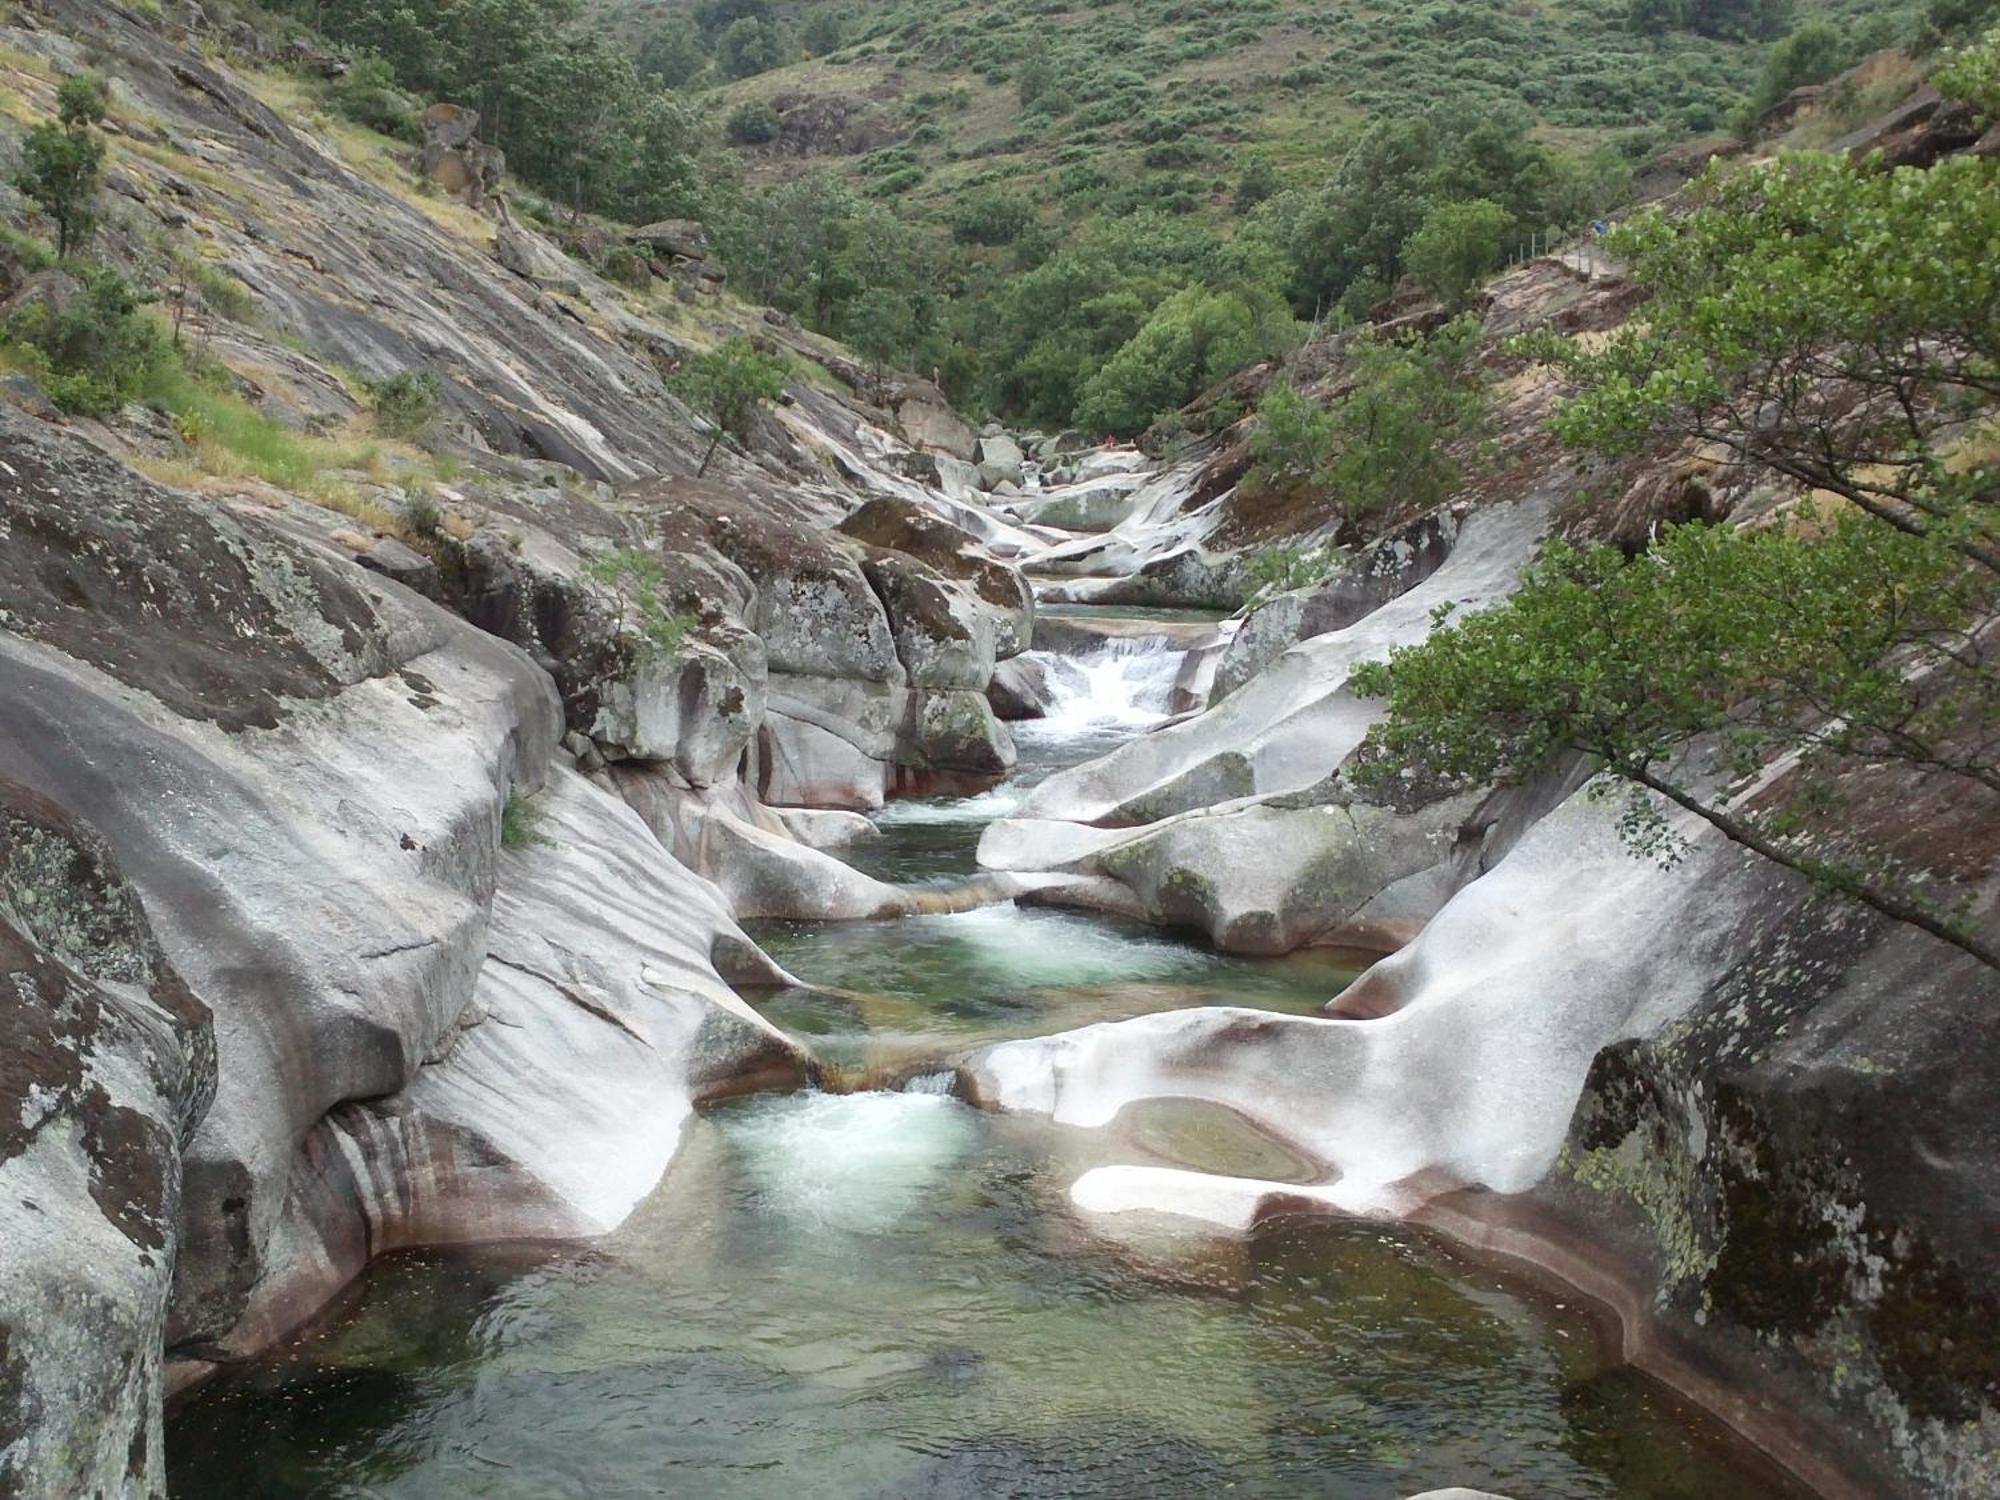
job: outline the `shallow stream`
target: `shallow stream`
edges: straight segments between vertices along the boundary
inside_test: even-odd
[[[1711,1423],[1606,1359],[1589,1309],[1456,1256],[1424,1235],[1388,1224],[1299,1219],[1234,1242],[1167,1221],[1086,1224],[1067,1206],[1068,1183],[1096,1163],[1150,1160],[1279,1180],[1307,1180],[1310,1166],[1220,1109],[1157,1103],[1130,1109],[1104,1133],[979,1112],[943,1092],[943,1061],[988,1041],[1217,1000],[1302,1013],[1318,1009],[1352,973],[1336,954],[1264,962],[1227,958],[1155,933],[1058,912],[1005,906],[870,925],[764,924],[754,935],[815,990],[753,996],[766,1013],[849,1073],[912,1079],[905,1091],[756,1096],[700,1116],[667,1180],[624,1229],[588,1250],[502,1249],[389,1258],[315,1332],[193,1397],[169,1426],[171,1492],[178,1497],[777,1497],[781,1500],[1226,1496],[1384,1500],[1460,1483],[1532,1500],[1788,1500],[1799,1493],[1736,1450]],[[968,875],[979,830],[1039,777],[1100,752],[1162,718],[1175,658],[1125,644],[1054,669],[1065,691],[1049,721],[1022,727],[1021,781],[975,799],[896,805],[855,861],[887,879],[936,883]]]

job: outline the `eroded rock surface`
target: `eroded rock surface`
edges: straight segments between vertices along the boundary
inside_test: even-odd
[[[61,866],[6,903],[18,1003],[61,1007],[40,1071],[68,1068],[71,1090],[101,1087],[115,1108],[55,1107],[26,1171],[88,1170],[76,1129],[119,1129],[118,1158],[151,1185],[114,1214],[154,1262],[125,1268],[106,1308],[103,1360],[129,1372],[109,1434],[144,1435],[121,1418],[154,1400],[168,1269],[174,1277],[164,1339],[185,1361],[224,1359],[256,1349],[301,1319],[376,1253],[395,1244],[602,1232],[660,1178],[694,1097],[803,1074],[803,1055],[733,999],[710,956],[750,950],[715,889],[677,863],[630,809],[552,761],[562,716],[552,681],[519,650],[303,539],[261,507],[231,508],[160,489],[75,439],[0,408],[0,457],[13,481],[1,495],[0,778],[88,825],[129,883],[153,936],[129,936],[116,974],[34,916],[62,906]],[[7,1246],[38,1244],[41,1213],[76,1214],[75,1193],[42,1208],[0,1203]],[[535,829],[518,850],[500,849],[503,807],[523,802]],[[190,1037],[173,1030],[212,1014],[214,1060]],[[69,1135],[67,1166],[42,1160]]]

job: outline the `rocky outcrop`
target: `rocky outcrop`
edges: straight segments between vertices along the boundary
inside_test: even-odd
[[[505,175],[506,161],[503,151],[478,139],[479,112],[455,104],[441,103],[430,106],[418,118],[424,136],[417,163],[421,173],[445,192],[460,197],[475,209],[482,207],[489,195],[496,191]]]
[[[902,136],[880,106],[863,96],[841,93],[824,94],[798,91],[776,95],[768,104],[776,127],[770,139],[756,148],[761,155],[796,158],[860,155],[895,144]]]
[[[36,976],[18,1036],[54,1027],[30,1082],[51,1123],[14,1171],[87,1173],[92,1146],[61,1122],[86,1093],[126,1176],[101,1185],[101,1207],[135,1251],[58,1265],[107,1280],[102,1350],[77,1361],[69,1412],[106,1369],[123,1370],[100,1445],[146,1465],[148,1423],[170,1265],[164,1339],[184,1369],[256,1350],[311,1311],[377,1252],[403,1243],[601,1233],[659,1180],[694,1098],[803,1073],[804,1057],[733,998],[714,965],[753,954],[714,889],[679,865],[626,806],[552,761],[562,716],[550,679],[520,651],[298,536],[263,506],[240,511],[159,489],[73,438],[0,408],[0,530],[0,778],[89,828],[88,859],[124,871],[136,909],[81,858],[36,865],[6,904],[10,972]],[[9,1286],[23,1287],[12,1250],[45,1245],[49,1220],[102,1247],[69,1188],[46,1205],[0,1204]],[[79,879],[105,892],[45,931]],[[185,1133],[177,1214],[171,1152]],[[8,1337],[24,1351],[47,1338],[31,1329]],[[214,1015],[212,1074],[200,1020]],[[47,1440],[70,1445],[55,1408]],[[518,847],[500,847],[504,808]]]
[[[209,1015],[160,950],[138,899],[105,846],[58,806],[15,782],[0,780],[0,1079],[0,1472],[0,1486],[17,1495],[154,1494],[162,1489],[161,1339],[179,1232],[181,1151],[206,1111],[215,1087],[215,1050]]]
[[[945,454],[961,462],[971,462],[977,439],[971,427],[953,410],[941,391],[930,382],[916,382],[905,388],[896,404],[898,423],[909,442],[917,448]]]
[[[1342,563],[1322,582],[1280,595],[1252,610],[1229,642],[1216,673],[1213,696],[1218,701],[1248,681],[1294,643],[1341,630],[1425,581],[1443,565],[1457,539],[1466,511],[1447,507],[1396,528]]]
[[[1320,1022],[1217,1009],[1150,1017],[988,1050],[968,1065],[980,1097],[1075,1124],[1101,1124],[1132,1099],[1182,1096],[1227,1104],[1325,1165],[1322,1185],[1305,1187],[1138,1167],[1098,1168],[1076,1182],[1072,1196],[1089,1211],[1164,1210],[1237,1226],[1316,1202],[1345,1211],[1416,1213],[1498,1253],[1541,1262],[1625,1311],[1627,1354],[1716,1407],[1825,1493],[1973,1497],[1990,1489],[1995,1391],[1983,1328],[2000,1205],[1992,1120],[1964,1040],[1989,1033],[1990,971],[1930,938],[1814,896],[1803,881],[1684,821],[1689,854],[1667,871],[1622,849],[1611,812],[1584,790],[1538,819],[1489,871],[1453,896],[1408,947],[1368,971]],[[2000,921],[1994,840],[2000,809],[1886,779],[1863,809],[1919,832],[1988,932]]]

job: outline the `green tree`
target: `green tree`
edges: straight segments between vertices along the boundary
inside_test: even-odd
[[[1411,766],[1456,783],[1520,780],[1567,751],[1591,757],[1629,792],[1619,828],[1633,851],[1671,863],[1681,852],[1655,796],[1706,821],[1730,839],[1897,920],[1911,923],[2000,967],[2000,953],[1927,895],[1922,878],[1881,845],[1842,848],[1836,807],[1848,779],[1887,762],[2000,795],[1992,727],[2000,720],[2000,673],[1958,661],[1993,608],[1993,587],[1936,540],[1908,536],[1850,512],[1823,535],[1683,525],[1636,561],[1613,548],[1551,545],[1507,605],[1442,626],[1429,640],[1357,673],[1357,690],[1389,697],[1390,709],[1360,779],[1382,785]],[[1738,795],[1774,762],[1792,767],[1780,793],[1752,800]]]
[[[1852,59],[1850,45],[1841,29],[1823,21],[1813,20],[1772,46],[1748,105],[1752,120],[1779,104],[1794,88],[1824,81],[1848,66]]]
[[[1897,831],[1842,812],[1890,768],[1966,799],[2000,796],[2000,686],[1989,637],[2000,608],[2000,461],[1962,437],[2000,404],[2000,293],[1985,247],[2000,241],[2000,162],[1952,158],[1928,172],[1880,170],[1833,157],[1797,157],[1758,170],[1712,173],[1695,187],[1692,214],[1643,218],[1612,241],[1653,295],[1642,322],[1600,348],[1543,335],[1521,347],[1557,363],[1578,387],[1554,425],[1571,444],[1605,455],[1631,454],[1675,439],[1707,441],[1755,474],[1791,479],[1805,497],[1792,524],[1756,529],[1691,525],[1675,528],[1635,561],[1615,549],[1551,546],[1509,603],[1449,625],[1356,680],[1391,703],[1364,779],[1415,769],[1470,782],[1525,777],[1565,750],[1587,754],[1631,791],[1620,828],[1635,851],[1671,859],[1677,851],[1661,806],[1680,807],[1733,840],[1893,919],[1913,924],[2000,967],[2000,954],[1944,902],[1932,877],[1897,850]]]
[[[1190,287],[1165,300],[1143,327],[1098,369],[1082,387],[1075,419],[1088,430],[1130,435],[1139,432],[1157,418],[1185,404],[1213,384],[1259,358],[1278,353],[1297,340],[1297,327],[1280,303],[1257,308],[1238,293]]]
[[[1940,91],[1971,106],[1989,123],[2000,119],[2000,26],[1995,26],[1977,42],[1950,55],[1934,70],[1933,81]]]
[[[65,79],[57,93],[57,119],[36,124],[25,137],[16,187],[55,221],[59,259],[87,246],[95,232],[96,206],[106,148],[95,127],[102,123],[109,104],[103,81],[86,74]]]
[[[742,79],[776,68],[783,57],[779,34],[773,22],[751,16],[744,16],[732,22],[720,35],[716,49],[717,62],[725,75],[733,79]]]
[[[813,5],[800,27],[800,41],[807,52],[814,57],[824,57],[840,48],[843,42],[846,26],[845,15],[833,5],[822,0],[817,4]]]
[[[1247,481],[1253,489],[1288,490],[1315,484],[1335,450],[1332,416],[1286,379],[1270,386],[1258,407],[1256,424],[1248,446],[1252,465]]]
[[[715,351],[692,358],[673,382],[674,391],[693,408],[707,418],[711,426],[711,439],[696,476],[703,476],[725,435],[745,442],[752,433],[757,411],[782,395],[787,370],[782,360],[759,353],[746,337],[733,337]]]
[[[820,312],[835,305],[832,289],[848,227],[860,207],[850,189],[826,172],[815,172],[747,198],[722,229],[722,252],[739,289],[750,298],[819,320]]]
[[[1486,274],[1496,267],[1516,221],[1506,209],[1484,198],[1434,206],[1404,246],[1404,260],[1409,271],[1426,291],[1452,311],[1461,310]]]
[[[640,49],[638,64],[641,75],[671,89],[682,88],[692,82],[707,65],[708,59],[697,30],[684,18],[676,17],[666,21],[650,34]]]
[[[1487,412],[1486,392],[1471,359],[1481,333],[1478,319],[1466,314],[1426,338],[1402,341],[1381,338],[1366,330],[1356,335],[1349,347],[1347,369],[1353,388],[1330,407],[1333,454],[1318,476],[1350,516],[1421,511],[1446,499],[1460,483],[1463,471],[1458,449],[1483,435]]]
[[[1654,294],[1643,321],[1598,350],[1543,336],[1522,347],[1562,368],[1581,389],[1555,422],[1566,441],[1607,454],[1632,453],[1667,436],[1717,444],[1741,463],[1838,496],[1886,524],[1918,536],[1935,533],[1990,570],[2000,571],[2000,477],[1991,465],[1954,463],[1943,441],[1973,409],[2000,399],[2000,279],[1993,274],[1990,247],[2000,241],[2000,161],[1969,157],[1947,159],[1930,170],[1874,170],[1839,157],[1801,154],[1756,171],[1713,169],[1688,190],[1692,214],[1647,214],[1619,230],[1610,243]]]
[[[1323,412],[1288,384],[1277,385],[1265,398],[1251,442],[1252,466],[1245,480],[1254,489],[1311,489],[1331,494],[1350,519],[1388,511],[1417,512],[1444,500],[1457,486],[1463,473],[1456,449],[1481,437],[1486,419],[1486,396],[1470,358],[1479,337],[1479,322],[1469,315],[1458,318],[1426,339],[1390,340],[1364,329],[1349,337],[1342,374],[1345,390]]]

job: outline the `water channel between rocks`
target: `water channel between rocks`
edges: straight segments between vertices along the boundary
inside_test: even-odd
[[[586,1249],[506,1248],[391,1256],[296,1344],[201,1390],[169,1422],[170,1490],[175,1497],[781,1497],[785,1500],[889,1500],[893,1497],[1315,1497],[1380,1500],[1462,1483],[1536,1500],[1791,1500],[1800,1494],[1655,1385],[1607,1362],[1591,1310],[1458,1257],[1422,1234],[1388,1224],[1299,1219],[1236,1242],[1167,1221],[1087,1225],[1068,1207],[1067,1186],[1093,1164],[1144,1160],[1281,1180],[1308,1180],[1310,1166],[1221,1110],[1159,1102],[1130,1109],[1103,1133],[979,1112],[938,1090],[922,1069],[990,1041],[1207,1002],[1313,1013],[1351,977],[1338,955],[1233,960],[1153,932],[1062,912],[1004,906],[876,924],[760,924],[752,934],[812,989],[752,997],[840,1070],[918,1079],[908,1091],[751,1097],[698,1116],[665,1183],[618,1233]],[[1043,775],[1101,753],[1162,719],[1178,658],[1140,639],[1049,664],[1060,694],[1048,720],[1018,727],[1022,767],[1015,783],[972,799],[892,805],[880,838],[850,856],[881,879],[944,884],[970,874],[979,831]]]

